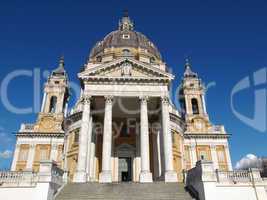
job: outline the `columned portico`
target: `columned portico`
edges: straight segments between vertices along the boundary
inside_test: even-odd
[[[84,106],[83,107],[82,121],[80,134],[79,139],[79,147],[78,160],[76,172],[74,178],[74,182],[86,182],[87,175],[86,174],[87,158],[88,152],[88,146],[87,148],[88,142],[88,138],[89,140],[88,133],[92,132],[88,130],[92,129],[93,128],[89,126],[90,118],[90,113],[91,97],[89,96],[85,96],[83,99]]]
[[[227,139],[230,138],[223,126],[216,126],[211,123],[206,109],[205,96],[205,87],[197,73],[193,72],[189,62],[186,62],[184,76],[180,87],[176,94],[179,94],[181,113],[171,101],[170,92],[171,84],[174,78],[154,43],[141,33],[134,30],[134,26],[129,17],[125,16],[120,20],[118,29],[111,32],[94,46],[78,74],[81,89],[80,97],[68,113],[68,102],[70,95],[69,82],[67,74],[64,68],[64,61],[61,57],[58,68],[53,71],[45,84],[42,107],[35,124],[23,124],[17,134],[17,144],[12,165],[12,170],[17,171],[29,170],[38,173],[43,171],[39,163],[45,159],[55,160],[59,166],[65,170],[63,181],[80,183],[93,182],[103,183],[122,182],[130,182],[151,183],[155,181],[175,182],[183,181],[184,177],[182,172],[195,166],[197,159],[202,157],[215,163],[215,168],[222,170],[232,169]],[[96,184],[78,184],[78,188],[82,185],[90,187]],[[59,185],[57,180],[53,186],[53,191]],[[154,191],[143,191],[148,194]],[[57,171],[57,175],[61,175],[61,171]]]
[[[173,161],[172,142],[172,138],[170,126],[169,104],[169,100],[168,97],[163,97],[161,98],[162,112],[162,120],[163,140],[164,151],[165,171],[165,182],[177,182],[177,174],[174,170],[173,165]]]
[[[150,171],[149,149],[149,135],[148,122],[148,118],[147,105],[148,97],[140,97],[141,108],[140,109],[140,115],[141,121],[140,134],[141,160],[141,167],[140,182],[152,182],[152,174]]]
[[[104,131],[103,140],[102,159],[102,170],[100,174],[99,182],[102,183],[108,183],[112,182],[111,163],[111,157],[112,137],[112,102],[113,98],[112,96],[108,96],[106,97],[105,98],[105,105],[104,124]]]

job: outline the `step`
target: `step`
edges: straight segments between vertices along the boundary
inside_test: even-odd
[[[93,200],[91,199],[100,200],[160,200],[193,200],[190,196],[185,190],[183,184],[175,183],[153,182],[155,183],[149,183],[145,184],[139,183],[114,183],[110,184],[88,183],[70,183],[65,186],[60,192],[56,198],[56,200]]]

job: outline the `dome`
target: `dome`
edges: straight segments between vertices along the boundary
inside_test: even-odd
[[[93,59],[98,57],[101,56],[107,52],[106,49],[110,49],[112,48],[114,49],[119,48],[128,51],[127,48],[131,49],[135,49],[136,51],[146,53],[148,57],[152,59],[161,60],[161,56],[160,53],[155,45],[143,34],[134,30],[134,26],[133,23],[127,15],[120,20],[118,30],[113,31],[106,36],[105,36],[103,40],[97,43],[92,49],[90,53],[89,59]]]

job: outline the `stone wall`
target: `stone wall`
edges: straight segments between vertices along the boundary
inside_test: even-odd
[[[195,168],[188,171],[186,181],[186,188],[197,196],[201,200],[226,200],[224,199],[231,200],[241,199],[244,200],[267,200],[267,193],[265,189],[267,184],[260,176],[259,171],[255,169],[251,169],[246,171],[224,171],[214,170],[213,162],[209,161],[198,161]]]

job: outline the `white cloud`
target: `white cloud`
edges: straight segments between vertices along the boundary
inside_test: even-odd
[[[12,156],[12,151],[8,150],[4,150],[6,151],[0,152],[0,158],[5,159],[11,158]]]
[[[262,159],[252,154],[247,154],[246,156],[241,159],[241,160],[237,162],[235,167],[236,169],[240,169],[257,168],[261,168],[262,166]]]

